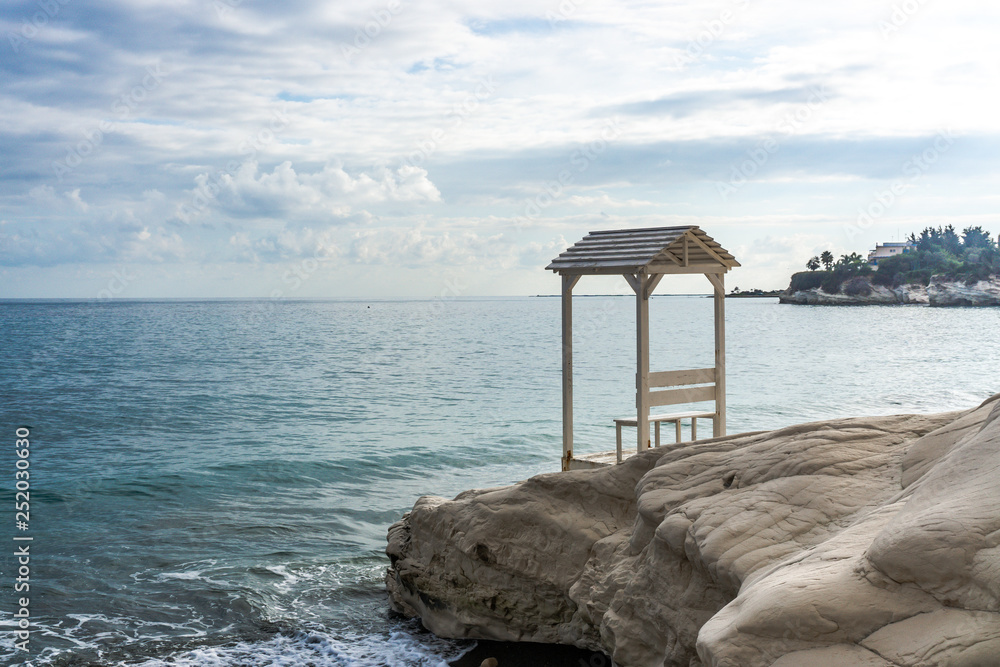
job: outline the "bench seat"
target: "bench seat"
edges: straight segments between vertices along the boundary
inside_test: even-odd
[[[653,414],[649,415],[648,422],[654,424],[655,434],[655,446],[660,447],[660,422],[671,422],[675,424],[676,428],[675,442],[681,442],[681,422],[685,419],[691,419],[691,440],[697,440],[697,418],[712,418],[716,417],[716,412],[690,411],[673,413]],[[622,417],[614,420],[616,427],[616,438],[617,462],[622,463],[622,426],[636,427],[638,423],[636,417]]]

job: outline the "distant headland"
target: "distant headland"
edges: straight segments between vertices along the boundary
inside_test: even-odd
[[[911,233],[906,242],[878,244],[866,258],[855,252],[836,259],[829,250],[806,261],[807,270],[792,275],[789,287],[778,295],[780,303],[811,305],[924,304],[934,306],[1000,306],[1000,249],[997,242],[980,226],[968,227],[960,235],[952,225],[937,228],[927,227],[919,235]]]
[[[773,297],[777,297],[782,294],[782,290],[764,290],[758,289],[742,290],[738,287],[734,287],[732,291],[727,296],[727,298],[750,298]]]

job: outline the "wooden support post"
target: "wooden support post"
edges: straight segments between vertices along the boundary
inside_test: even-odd
[[[562,275],[562,402],[563,424],[563,444],[562,471],[568,471],[573,454],[573,398],[572,375],[572,289],[579,280],[579,276]]]
[[[649,294],[646,288],[650,281],[650,276],[644,273],[637,276],[636,303],[637,355],[636,390],[637,426],[637,452],[641,452],[650,447],[649,423],[648,419],[649,413]]]
[[[713,437],[720,437],[726,435],[726,395],[725,372],[725,295],[724,274],[706,274],[714,288],[715,351],[715,368],[716,372],[715,385],[715,402],[716,414],[713,420]]]

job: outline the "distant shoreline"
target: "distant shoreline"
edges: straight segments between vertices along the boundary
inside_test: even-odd
[[[685,293],[681,294],[653,294],[652,297],[702,297],[713,296],[708,293]],[[634,294],[573,294],[574,297],[624,297],[633,298]],[[535,294],[529,298],[560,298],[561,294]]]
[[[745,293],[727,294],[725,298],[738,298],[742,299],[757,298],[778,298],[781,293],[780,289],[772,292],[753,294]],[[652,297],[711,297],[714,295],[707,293],[687,293],[683,294],[653,294]],[[631,298],[635,295],[629,294],[574,294],[573,297],[622,297]],[[562,295],[554,294],[536,294],[529,298],[558,298]]]

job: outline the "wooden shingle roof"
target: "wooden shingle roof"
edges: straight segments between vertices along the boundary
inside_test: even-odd
[[[546,268],[560,274],[584,274],[611,275],[632,274],[723,273],[740,265],[730,253],[697,226],[668,227],[598,231],[592,232],[555,258]]]

